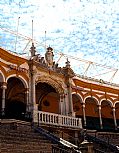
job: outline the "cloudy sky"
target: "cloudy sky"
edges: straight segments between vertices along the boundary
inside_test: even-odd
[[[29,49],[31,45],[31,39],[33,38],[36,47],[37,53],[43,55],[45,52],[45,46],[50,46],[54,48],[55,60],[60,64],[65,63],[67,56],[71,63],[72,67],[76,73],[87,76],[92,77],[99,79],[101,78],[111,82],[119,83],[119,71],[118,73],[119,65],[119,0],[0,0],[0,26],[1,30],[0,35],[0,45],[1,47],[21,54],[26,53],[29,55]]]

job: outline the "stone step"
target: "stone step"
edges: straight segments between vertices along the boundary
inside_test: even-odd
[[[50,150],[51,152],[51,144],[45,143],[39,142],[41,143],[31,142],[32,143],[26,142],[28,143],[24,142],[20,142],[22,143],[16,142],[15,141],[13,142],[9,141],[11,142],[6,141],[5,143],[4,140],[1,144],[1,148],[2,150],[6,150],[6,148],[8,152],[10,152],[15,153],[20,150],[21,152],[24,151],[24,152],[27,151],[27,152],[32,150],[35,151],[42,151],[42,150],[46,151]],[[14,152],[13,151],[14,149]]]
[[[20,135],[15,135],[17,134],[14,135],[10,133],[9,134],[3,135],[0,134],[0,139],[4,139],[2,140],[6,139],[7,140],[11,139],[10,140],[16,139],[15,140],[27,141],[27,140],[32,141],[35,140],[33,141],[38,141],[43,140],[41,141],[46,141],[45,137],[39,136],[38,134],[38,137],[36,136]]]
[[[11,127],[12,126],[8,124],[6,125],[2,125],[2,128],[0,125],[0,153],[51,153],[52,147],[52,143],[43,136],[38,133],[34,132],[30,125],[26,127],[26,125],[22,126],[22,127],[18,125],[17,124],[17,128]]]
[[[46,150],[51,147],[51,144],[45,144],[47,143],[41,144],[43,143],[37,144],[24,144],[26,143],[22,144],[15,144],[11,143],[13,144],[8,143],[6,144],[7,143],[3,144],[2,142],[1,147],[3,148],[7,148],[8,150],[11,149],[20,149],[21,148],[27,150],[33,149],[37,150],[35,149],[39,150],[37,149],[43,149],[44,150],[45,149]]]

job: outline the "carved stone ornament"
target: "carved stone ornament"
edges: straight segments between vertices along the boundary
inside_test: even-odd
[[[45,55],[46,63],[47,61],[48,66],[53,66],[53,55],[54,57],[53,53],[53,49],[50,47],[48,47]]]
[[[62,72],[65,76],[71,78],[75,76],[75,75],[74,71],[70,68],[70,63],[67,58],[66,66],[64,68],[63,66]]]

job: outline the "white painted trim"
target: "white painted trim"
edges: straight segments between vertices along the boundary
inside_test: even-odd
[[[99,100],[94,96],[92,96],[92,97],[96,103],[98,106],[99,104]],[[85,102],[87,98],[91,98],[91,94],[90,96],[85,97],[84,102]]]
[[[5,77],[2,71],[0,69],[0,74],[1,74],[3,78],[3,82],[5,82]]]
[[[104,98],[102,100],[101,98],[100,104],[100,106],[103,101],[107,101],[107,103],[109,103],[111,107],[115,107],[114,106],[113,102],[108,99]]]
[[[29,88],[29,86],[26,80],[20,75],[18,75],[18,77],[15,75],[17,74],[13,74],[11,75],[6,78],[6,82],[7,82],[9,78],[14,77],[18,78],[19,79],[21,80],[24,85],[25,88]]]

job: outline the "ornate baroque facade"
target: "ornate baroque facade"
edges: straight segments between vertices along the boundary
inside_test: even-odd
[[[70,67],[70,63],[67,59],[66,66],[62,68],[58,66],[58,64],[53,61],[53,49],[50,47],[47,48],[47,51],[44,58],[35,54],[35,48],[32,43],[31,52],[31,59],[26,59],[10,52],[0,48],[0,105],[1,117],[10,118],[22,119],[25,117],[32,118],[34,122],[37,122],[39,116],[37,116],[38,111],[43,112],[54,114],[58,114],[72,117],[81,118],[82,122],[82,126],[91,129],[117,129],[119,124],[119,86],[106,83],[100,80],[95,80],[87,78],[84,78],[80,76],[76,76],[73,71]],[[47,121],[47,115],[46,118]]]

